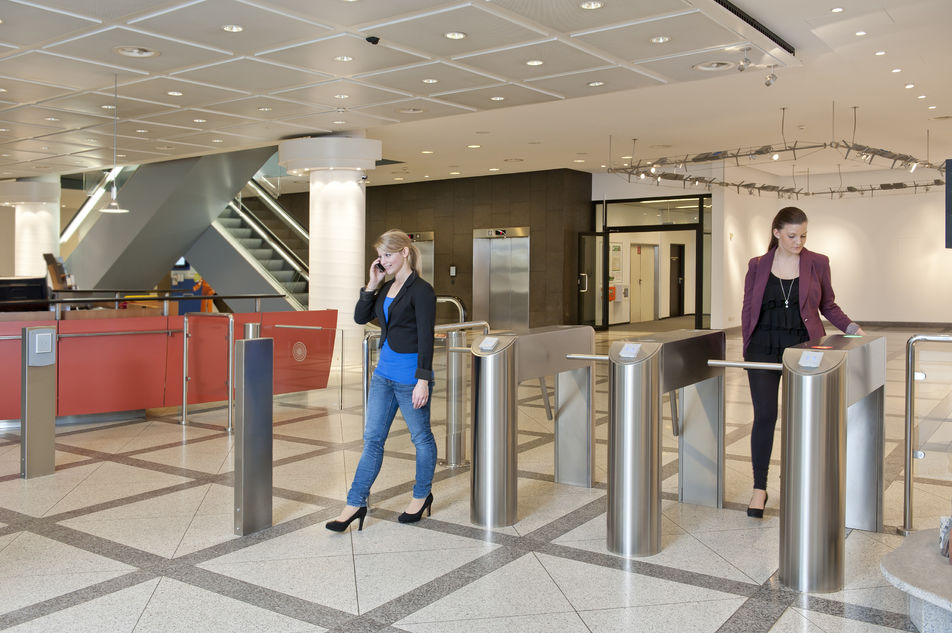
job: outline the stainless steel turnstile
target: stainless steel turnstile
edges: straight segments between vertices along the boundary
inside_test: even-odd
[[[56,362],[57,332],[55,327],[43,326],[22,328],[21,351],[21,458],[20,477],[29,478],[52,474],[55,470],[55,440],[56,386],[57,367]]]
[[[245,327],[245,339],[235,342],[235,405],[234,492],[234,534],[245,535],[272,527],[273,430],[273,338],[259,338],[259,323],[248,323]]]
[[[678,436],[679,458],[679,499],[683,502],[722,508],[724,492],[724,399],[723,368],[707,366],[708,360],[725,358],[725,335],[722,331],[684,330],[659,334],[634,340],[613,342],[609,352],[609,414],[607,548],[614,553],[629,556],[651,556],[661,551],[661,409],[663,393],[671,393],[673,433]]]
[[[521,335],[481,335],[472,343],[472,424],[473,442],[471,508],[471,522],[484,527],[501,527],[511,525],[517,521],[517,436],[518,384],[524,380],[556,374],[555,439],[555,482],[590,487],[593,483],[594,461],[594,416],[592,402],[594,381],[590,363],[564,358],[569,351],[590,352],[594,351],[594,330],[587,326],[556,326],[533,329]]]
[[[832,335],[785,350],[783,358],[780,538],[780,579],[783,584],[803,592],[832,592],[843,589],[845,570],[845,527],[876,531],[883,527],[883,486],[885,338]]]

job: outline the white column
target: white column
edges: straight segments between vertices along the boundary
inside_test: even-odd
[[[298,139],[282,142],[279,147],[279,163],[291,173],[310,173],[309,224],[310,239],[309,256],[309,310],[336,309],[338,313],[338,327],[344,330],[345,364],[360,364],[363,327],[354,324],[353,313],[360,287],[366,284],[369,261],[365,255],[365,208],[364,169],[373,169],[381,154],[381,141],[363,138],[328,136]]]
[[[37,277],[46,275],[47,267],[43,257],[44,252],[59,256],[60,250],[59,238],[60,230],[60,187],[58,182],[22,181],[0,182],[0,205],[14,207],[14,238],[13,243],[15,275]]]

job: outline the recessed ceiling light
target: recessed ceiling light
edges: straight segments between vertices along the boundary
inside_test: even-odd
[[[261,112],[267,112],[272,111],[272,108],[267,106],[262,106],[257,108],[257,110]]]
[[[594,80],[596,81],[591,81],[586,84],[589,87],[598,87],[602,86],[606,83],[602,81]]]
[[[124,158],[127,156],[124,154],[117,154],[116,157],[119,158]]]
[[[354,59],[350,56],[346,55],[341,55],[334,57],[334,60],[340,62],[348,62],[353,60]]]
[[[138,133],[147,133],[150,131],[146,129],[136,129],[135,132]]]
[[[347,122],[343,120],[336,120],[331,122],[333,123],[331,124],[340,125],[345,125]]]
[[[692,65],[692,69],[695,70],[705,72],[715,72],[724,71],[734,67],[734,63],[727,61],[709,61]]]
[[[596,0],[591,0],[583,2],[579,4],[580,8],[588,10],[593,10],[601,8],[603,6],[603,2]]]
[[[116,109],[116,106],[112,104],[105,104],[100,106],[103,109],[109,110],[113,110]]]
[[[432,154],[435,153],[431,150],[421,150],[421,154]]]
[[[929,107],[928,105],[928,109],[933,110],[937,108],[938,107],[934,105],[930,105]]]
[[[451,175],[460,175],[461,172],[457,171],[452,171],[448,173]]]
[[[406,114],[419,114],[424,112],[424,108],[414,107],[409,107],[398,110],[399,113]]]
[[[45,117],[45,120],[48,121],[52,122],[59,121],[60,119],[56,117],[50,116],[49,117]]]
[[[177,91],[172,90],[174,91],[169,91],[166,93],[170,96],[174,96],[176,97],[180,96],[183,96],[183,92]]]
[[[222,143],[224,142],[223,139],[219,139],[215,138],[217,139],[211,139],[211,142],[214,143]]]
[[[205,119],[197,118],[192,120],[195,123],[205,123],[206,121]]]
[[[906,89],[911,89],[915,87],[915,84],[911,83],[907,84],[905,86]]]
[[[39,148],[42,150],[48,150],[49,148],[49,147],[44,145]]]
[[[856,36],[863,36],[867,35],[867,32],[865,31],[860,30],[855,33]]]
[[[401,181],[405,179],[402,177],[394,177],[393,180],[396,181]]]
[[[220,27],[225,31],[231,33],[238,33],[244,30],[242,26],[233,24],[227,24]]]
[[[117,46],[112,50],[116,53],[120,55],[135,58],[147,58],[159,56],[159,52],[148,48],[132,46]]]
[[[886,51],[876,51],[874,54],[877,56],[882,56],[886,54]]]
[[[439,82],[439,80],[434,78],[424,78],[426,79],[422,79],[422,83],[427,84],[435,84]]]
[[[668,36],[660,35],[650,38],[650,42],[654,44],[661,44],[669,42],[672,39]]]
[[[494,96],[489,98],[492,101],[501,101],[505,100],[505,97],[501,96]]]
[[[491,167],[493,168],[489,168],[488,171],[494,172],[500,170],[500,168],[496,167]]]
[[[86,138],[85,141],[88,142],[94,143],[98,142],[97,139],[91,138]]]
[[[890,72],[894,73],[898,73],[901,72],[901,68],[895,68]]]
[[[4,93],[8,91],[4,88],[0,88],[0,93]],[[0,23],[2,23],[1,21]]]
[[[455,40],[460,40],[466,38],[467,34],[462,32],[456,31],[452,31],[444,33],[444,37],[448,39]]]
[[[532,59],[525,62],[527,66],[540,66],[544,64],[543,60],[536,59]]]
[[[572,163],[583,163],[585,162],[584,159],[573,159]]]
[[[349,94],[345,94],[341,93],[343,94],[338,94],[334,95],[335,100],[336,99],[340,99],[341,100],[349,98]]]
[[[916,98],[919,99],[925,99],[926,97],[926,95],[920,95]]]
[[[466,148],[475,149],[479,148],[482,146],[478,144],[470,144],[466,146],[468,147]]]
[[[832,14],[833,13],[839,13],[844,11],[844,9],[840,7],[835,7],[831,9]]]
[[[771,156],[772,160],[776,161],[779,160],[780,156],[779,153],[775,153]]]

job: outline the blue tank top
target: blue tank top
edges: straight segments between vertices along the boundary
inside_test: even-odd
[[[381,349],[375,373],[385,378],[401,384],[415,385],[417,381],[416,374],[418,359],[418,353],[400,353],[393,350],[389,345],[389,341],[385,340]],[[385,320],[389,321],[389,310],[394,298],[385,297],[383,308]]]

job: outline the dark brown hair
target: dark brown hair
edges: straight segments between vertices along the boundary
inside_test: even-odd
[[[768,251],[778,246],[778,240],[773,233],[774,230],[781,230],[784,226],[792,224],[802,224],[807,222],[807,217],[804,211],[796,207],[790,206],[781,209],[774,218],[771,227],[771,233]]]

